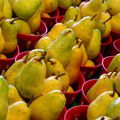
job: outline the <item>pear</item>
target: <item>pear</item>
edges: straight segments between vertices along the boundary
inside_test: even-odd
[[[0,54],[2,52],[4,48],[5,42],[2,31],[1,26],[0,28],[0,44],[1,42],[0,47]]]
[[[92,37],[93,30],[95,26],[95,22],[94,17],[87,16],[78,21],[74,23],[76,24],[71,25],[73,26],[71,27],[76,34],[77,37],[82,40],[84,45],[85,45],[85,47],[89,44],[90,40]]]
[[[92,37],[90,41],[90,42],[86,48],[86,51],[89,59],[93,59],[97,57],[100,51],[101,45],[101,34],[99,30],[98,29],[94,29],[93,32]]]
[[[95,100],[99,95],[106,91],[112,91],[113,89],[113,81],[111,79],[109,74],[102,74],[94,85],[88,90],[86,96],[87,94],[88,99],[91,101]],[[101,88],[102,85],[102,90]]]
[[[120,120],[120,110],[119,112],[120,106],[120,97],[118,98],[111,102],[111,103],[108,108],[108,112],[107,116],[113,118],[111,119],[119,118]]]
[[[72,0],[57,0],[59,1],[58,4],[59,7],[65,9],[69,8],[72,4]]]
[[[47,70],[46,76],[49,77],[54,75],[57,76],[61,73],[65,73],[65,74],[58,77],[58,81],[60,81],[62,85],[62,91],[64,91],[65,92],[68,88],[70,79],[69,81],[69,77],[64,68],[62,64],[57,60],[53,58],[52,59],[48,59],[46,62],[46,66]]]
[[[120,95],[120,72],[116,73],[116,74],[113,79],[114,85],[115,85],[115,89]]]
[[[3,16],[6,18],[12,18],[12,8],[9,2],[7,1],[9,0],[5,0],[4,3]]]
[[[54,58],[61,62],[62,63],[64,67],[69,63],[70,56],[72,48],[75,42],[76,37],[74,31],[71,29],[66,29],[63,31],[62,32],[49,46],[48,46],[46,51],[47,51],[46,59],[47,58]]]
[[[108,67],[108,71],[111,72],[119,72],[120,70],[120,66],[119,68],[120,64],[120,53],[119,53],[115,55],[110,63]]]
[[[120,8],[118,6],[120,3],[120,1],[118,0],[107,0],[108,7],[111,8],[110,13],[112,15],[114,15],[120,12]]]
[[[4,77],[2,76],[0,76],[0,96],[1,94],[0,101],[0,120],[6,120],[6,118],[8,110],[8,85]]]
[[[81,0],[72,0],[72,5],[75,6],[79,6],[81,2]]]
[[[8,104],[10,105],[18,101],[22,101],[23,100],[21,96],[19,94],[15,86],[13,85],[9,85],[8,99]]]
[[[56,23],[52,28],[47,34],[47,36],[51,38],[53,40],[55,40],[59,35],[62,31],[66,29],[66,26],[62,23]]]
[[[81,62],[82,64],[84,54],[82,52],[82,43],[79,43],[77,44],[72,48],[70,60],[68,64],[65,68],[65,70],[69,76],[70,80],[70,84],[72,84],[79,78],[80,70]]]
[[[31,120],[58,120],[59,117],[65,105],[66,101],[66,99],[63,93],[58,90],[54,90],[50,92],[49,91],[46,95],[45,93],[44,95],[37,98],[31,103],[29,107],[31,108]]]
[[[19,59],[21,60],[16,61],[11,65],[13,66],[9,66],[11,67],[5,72],[5,75],[4,75],[8,83],[9,84],[10,84],[14,85],[16,76],[17,76],[23,67],[26,63],[27,61],[28,55],[23,59]]]
[[[42,15],[45,11],[45,2],[46,1],[42,0],[42,2],[40,6],[40,14]]]
[[[95,19],[99,20],[101,16],[102,11],[102,7],[101,4],[102,4],[101,0],[91,0],[87,2],[80,6],[81,14],[82,17],[88,16],[92,16],[91,17],[95,15],[96,13],[97,15]]]
[[[16,49],[17,45],[17,29],[15,25],[14,23],[13,25],[13,19],[7,19],[4,21],[3,22],[2,27],[1,25],[3,35],[5,42],[3,52],[3,53],[7,54],[5,53],[10,53],[14,51]]]
[[[29,25],[31,29],[31,30],[33,33],[37,31],[40,26],[41,18],[41,14],[40,16],[41,12],[40,9],[41,11],[40,7],[41,9],[41,5],[36,11],[27,21],[27,22]]]
[[[31,32],[31,31],[30,27],[28,23],[20,19],[16,18],[15,18],[13,23],[16,25],[17,29],[17,33],[24,34],[30,34]]]
[[[85,64],[85,66],[91,67],[89,66],[95,66],[95,63],[91,60],[88,59]]]
[[[76,21],[80,20],[81,18],[80,10],[79,7],[70,6],[67,10],[65,14],[64,21],[63,20],[64,24],[68,21],[72,19],[75,19],[76,18]],[[78,17],[76,17],[76,16],[77,16]]]
[[[120,32],[119,21],[120,23],[120,13],[115,14],[113,17],[112,15],[111,24],[111,28],[112,26],[111,31],[114,32]]]
[[[0,0],[0,20],[3,16],[4,4],[4,0]]]
[[[112,118],[106,116],[102,116],[96,119],[94,120],[112,120]]]
[[[46,50],[47,46],[52,42],[51,38],[47,36],[40,38],[35,47],[37,49],[41,49]]]
[[[52,76],[45,79],[45,84],[43,92],[44,91],[43,93],[45,94],[53,90],[58,90],[62,91],[62,86],[61,81],[58,80],[59,76],[60,77],[60,73],[58,76]]]
[[[36,11],[40,6],[42,2],[41,0],[30,0],[27,2],[23,0],[14,0],[13,6],[13,10],[17,16],[18,17],[24,20],[26,20],[30,18]],[[24,9],[21,9],[22,8]]]
[[[13,4],[15,0],[8,0],[9,3],[12,8],[13,8]]]
[[[43,59],[42,57],[38,58],[40,57],[35,57],[31,59],[24,65],[24,66],[21,70],[19,74],[16,77],[15,81],[15,85],[21,96],[25,98],[32,99],[33,99],[41,95],[42,94],[45,82],[46,71],[46,67],[45,62],[41,59]]]
[[[44,0],[45,10],[46,13],[51,13],[55,11],[57,9],[58,5],[58,0]]]
[[[41,57],[46,55],[46,51],[42,49],[34,49],[28,52],[30,53],[26,55],[23,57],[25,59],[26,56],[28,61],[29,60],[34,57]]]
[[[19,120],[17,119],[22,120],[30,120],[31,111],[30,110],[27,105],[24,101],[19,101],[14,103],[8,107],[8,111],[6,120]]]
[[[0,54],[0,59],[4,59],[7,60],[7,56],[3,54]]]
[[[90,104],[88,107],[87,114],[87,120],[94,120],[102,116],[106,116],[108,112],[108,108],[112,101],[113,101],[118,98],[118,97],[117,93],[115,93],[112,91],[106,91],[108,92],[104,92],[101,94],[91,103]]]

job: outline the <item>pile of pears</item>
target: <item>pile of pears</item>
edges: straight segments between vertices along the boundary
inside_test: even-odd
[[[108,72],[110,73],[100,75],[100,76],[95,84],[88,90],[86,95],[89,100],[90,100],[90,104],[88,105],[87,116],[87,120],[118,120],[120,119],[120,113],[119,108],[120,110],[120,72]]]

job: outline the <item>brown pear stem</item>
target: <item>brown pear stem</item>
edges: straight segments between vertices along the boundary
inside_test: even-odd
[[[64,72],[59,74],[54,78],[57,79],[62,76],[66,74]]]
[[[23,61],[25,64],[28,60],[29,52],[28,52],[25,57]]]
[[[19,20],[21,20],[19,18],[15,18],[9,23],[12,24],[14,23],[14,21]]]
[[[117,92],[115,88],[115,84],[113,84],[113,93],[109,96],[114,97],[115,93],[116,92]]]
[[[69,30],[64,34],[68,34],[73,31]]]
[[[112,9],[113,8],[109,8],[104,12],[106,13],[111,11]]]
[[[102,3],[104,3],[104,0],[102,0]]]
[[[101,117],[101,119],[99,120],[105,120],[105,117]]]
[[[76,21],[78,16],[79,15],[75,15],[74,21]]]
[[[82,44],[82,41],[81,41],[78,46],[79,49]]]
[[[56,63],[56,61],[52,61],[51,59],[47,59],[47,61],[51,63],[51,65],[57,64]]]
[[[118,117],[115,118],[111,120],[120,120],[120,118]]]
[[[1,77],[2,75],[5,79],[5,70],[2,70]]]
[[[107,20],[102,23],[104,24],[109,21],[112,17],[111,15]]]
[[[98,15],[96,14],[90,19],[92,20]]]

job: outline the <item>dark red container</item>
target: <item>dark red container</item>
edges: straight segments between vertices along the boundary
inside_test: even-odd
[[[58,18],[56,18],[56,23],[62,23],[63,19],[64,19],[64,15],[60,15],[62,16],[58,16]]]
[[[20,50],[19,51],[19,46],[17,46],[14,52],[11,53],[6,55],[7,57],[7,59],[0,59],[0,74],[3,70],[7,70],[15,61],[15,57],[19,54]]]
[[[59,14],[59,10],[57,9],[56,11],[48,15],[50,15],[50,19],[49,17],[41,17],[42,21],[44,21],[47,26],[48,30],[49,30],[53,27],[56,22],[57,17],[58,19]]]
[[[60,115],[59,120],[64,120],[64,117],[67,110],[65,106],[64,108]]]
[[[66,114],[65,115],[64,120],[87,120],[87,113],[88,105],[79,105],[74,107],[73,107],[67,110]]]
[[[40,35],[34,34],[20,34],[19,32],[17,36],[18,40],[18,44],[20,48],[20,51],[30,50],[34,48],[36,43],[40,38],[46,34],[48,30],[47,31],[47,26],[46,25],[42,20],[39,28],[38,30],[39,34]]]
[[[108,56],[104,58],[103,57],[102,65],[102,69],[101,74],[106,73],[108,73],[108,69],[107,69],[109,65],[113,58],[113,56]]]
[[[83,84],[82,89],[82,99],[80,100],[80,104],[83,104],[88,105],[92,102],[87,98],[86,94],[89,89],[96,83],[97,79],[92,79],[87,81]]]
[[[85,81],[84,77],[82,73],[80,73],[78,81],[77,79],[73,85],[71,85],[74,90],[74,92],[68,92],[64,93],[66,98],[66,105],[71,105],[73,103],[75,99],[78,95],[79,93],[80,95],[82,86]]]
[[[113,32],[109,33],[111,34],[113,41],[120,38],[120,33],[118,32]]]
[[[98,75],[99,73],[97,72],[101,70],[101,68],[103,57],[101,53],[99,53],[99,55],[93,60],[95,64],[96,65],[91,67],[85,66],[81,66],[80,69],[84,76],[86,80],[87,80],[93,77],[96,73],[96,71]]]

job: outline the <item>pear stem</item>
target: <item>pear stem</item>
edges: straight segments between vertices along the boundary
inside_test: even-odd
[[[73,31],[69,30],[64,34],[68,34]]]
[[[78,46],[79,49],[82,44],[82,41],[81,41]]]
[[[109,8],[104,12],[106,13],[111,11],[112,9],[113,8]]]
[[[120,118],[118,117],[115,118],[111,120],[120,120]]]
[[[5,79],[5,70],[2,70],[1,76],[2,75]]]
[[[104,3],[104,0],[102,0],[102,3]]]
[[[75,17],[74,21],[76,21],[78,16],[79,15],[75,15]]]
[[[98,15],[96,14],[90,19],[92,20]]]
[[[9,23],[12,24],[14,23],[14,21],[19,20],[21,20],[19,18],[15,18]]]
[[[57,79],[62,76],[66,74],[64,72],[59,74],[54,78]]]
[[[29,52],[28,52],[25,57],[23,62],[26,63],[28,60]]]
[[[105,120],[105,117],[103,117],[99,120]]]
[[[117,92],[115,88],[115,84],[113,84],[113,93],[109,96],[114,97],[115,93],[116,92]]]
[[[112,17],[111,15],[107,20],[102,23],[104,24],[109,21]]]
[[[51,59],[46,60],[51,63],[51,65],[57,64],[56,63],[56,61],[52,61]]]

